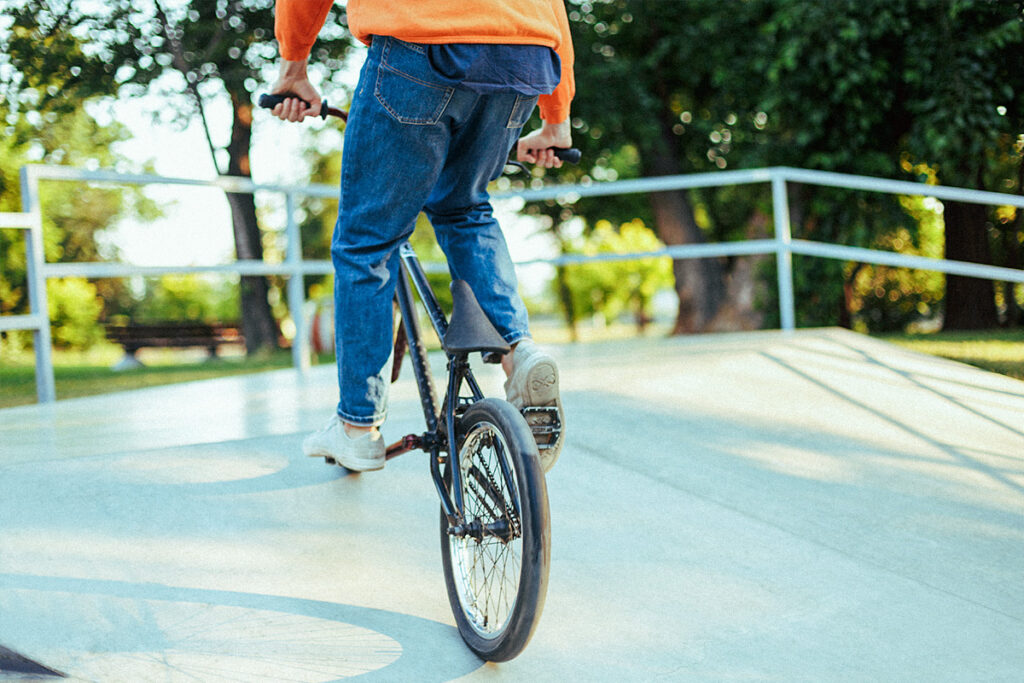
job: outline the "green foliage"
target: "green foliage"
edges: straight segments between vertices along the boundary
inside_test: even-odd
[[[565,278],[573,297],[573,309],[578,317],[601,316],[606,323],[610,323],[627,311],[642,327],[649,318],[649,308],[654,295],[672,285],[671,259],[665,258],[631,261],[610,261],[566,266]],[[658,250],[665,247],[640,220],[634,220],[615,228],[607,221],[599,221],[592,232],[569,243],[566,253],[591,256],[603,254],[624,254]]]
[[[577,56],[578,97],[574,103],[574,143],[583,150],[588,167],[559,172],[560,179],[588,182],[653,174],[781,165],[895,178],[929,178],[949,184],[1013,192],[1022,191],[1024,142],[1024,36],[1019,3],[984,0],[775,0],[656,2],[640,0],[572,1],[571,13]],[[896,275],[887,270],[810,258],[794,259],[799,325],[854,323],[886,328],[936,313],[937,279]],[[796,186],[790,188],[794,236],[862,247],[897,247],[911,254],[924,240],[920,214],[883,195]],[[697,220],[711,240],[736,239],[750,233],[760,214],[771,212],[764,190],[742,187],[688,192]],[[645,196],[588,199],[575,205],[531,205],[526,211],[547,216],[554,226],[581,215],[592,225],[602,216],[621,223],[635,216],[654,226]],[[1017,214],[995,211],[987,229],[994,263],[1022,267],[1023,222]],[[774,277],[774,264],[767,264],[762,277]],[[770,320],[777,310],[766,300]]]
[[[65,348],[87,349],[104,338],[102,327],[98,322],[103,306],[95,285],[83,278],[62,278],[49,281],[47,292],[53,342],[56,347]]]
[[[145,367],[126,370],[115,370],[111,367],[123,353],[117,346],[98,346],[87,352],[57,350],[54,355],[56,394],[62,399],[214,378],[289,367],[292,361],[290,352],[278,352],[253,358],[212,358],[197,362],[183,363],[172,354],[162,359],[147,358]],[[33,359],[29,354],[0,354],[0,408],[34,403],[36,399],[36,390]]]
[[[277,61],[277,48],[273,38],[274,0],[217,1],[164,3],[117,0],[100,3],[83,3],[70,0],[14,0],[9,11],[13,26],[6,47],[18,78],[8,79],[8,86],[20,92],[21,99],[32,98],[36,109],[72,112],[87,98],[97,95],[160,94],[170,109],[153,113],[167,121],[182,120],[182,114],[192,114],[202,97],[228,94],[240,101],[249,98],[271,75],[265,72]],[[339,70],[350,40],[344,32],[344,9],[332,9],[313,55],[314,69],[321,78]],[[178,75],[172,80],[161,78],[170,73]]]
[[[883,332],[899,331],[935,318],[944,292],[945,278],[938,272],[900,269],[862,264],[847,264],[844,274],[844,281],[849,282],[852,295],[848,304],[855,329]],[[872,245],[874,248],[933,258],[941,258],[943,249],[943,226],[939,203],[932,199],[917,197],[901,198],[902,206],[912,218],[916,231],[905,228],[881,234]]]
[[[1,88],[15,95],[10,99],[40,112],[73,111],[91,96],[158,96],[162,103],[152,114],[158,120],[184,126],[194,114],[202,124],[217,173],[244,176],[251,175],[250,152],[253,123],[253,95],[271,80],[278,52],[273,40],[274,0],[204,1],[166,3],[117,0],[100,3],[86,3],[69,0],[15,0],[10,4],[11,30],[3,46],[10,69],[0,70]],[[283,298],[266,278],[247,277],[242,280],[244,321],[247,348],[250,352],[277,344],[277,326],[269,300]],[[314,50],[312,77],[323,81],[343,72],[341,60],[351,42],[344,29],[344,9],[333,8]],[[252,197],[229,194],[238,258],[262,259],[262,238]],[[233,119],[228,137],[210,129],[206,111],[211,99],[229,104]],[[40,56],[39,45],[47,45],[54,53]],[[216,141],[226,138],[228,142],[221,148]]]
[[[298,201],[299,227],[303,259],[331,260],[330,247],[338,212],[338,198],[303,197]],[[309,184],[339,185],[341,161],[340,141],[335,139],[336,133],[330,129],[325,129],[315,136],[305,155],[310,167]],[[305,287],[307,299],[316,299],[333,296],[333,275],[321,276],[306,276]],[[326,153],[322,150],[331,150]]]
[[[200,321],[210,323],[238,321],[240,314],[239,292],[237,278],[230,280],[209,278],[199,274],[167,275],[155,280],[147,281],[145,293],[135,308],[132,318],[140,322],[156,322],[177,320]]]
[[[0,211],[21,211],[20,167],[33,162],[91,168],[104,167],[136,171],[115,153],[114,146],[128,136],[125,128],[115,123],[101,125],[82,108],[66,111],[39,103],[36,91],[22,91],[22,99],[10,100],[11,90],[0,90],[0,125],[4,126],[0,141]],[[43,251],[47,262],[92,262],[118,259],[117,247],[99,244],[98,235],[124,218],[144,220],[158,216],[160,210],[138,190],[63,181],[44,181],[39,188],[39,200],[43,210]],[[131,300],[124,280],[70,281],[49,281],[48,298],[53,316],[53,338],[58,346],[89,345],[97,341],[97,317],[116,313]],[[0,314],[24,314],[28,312],[26,253],[23,231],[0,230]],[[10,334],[12,344],[26,336]],[[94,310],[93,301],[102,307],[100,313]],[[47,91],[57,88],[52,84],[43,89]],[[45,61],[50,57],[40,54],[39,59]]]
[[[898,178],[914,178],[1016,193],[1024,192],[1024,40],[1019,3],[993,0],[753,0],[733,1],[569,0],[577,58],[578,95],[574,105],[574,142],[584,151],[585,164],[509,182],[510,187],[530,187],[550,176],[582,184],[659,174],[784,165]],[[229,96],[237,112],[246,108],[274,62],[271,0],[153,3],[14,0],[6,18],[11,29],[0,54],[0,94],[7,127],[0,139],[0,204],[17,210],[15,169],[26,160],[109,164],[98,156],[64,160],[64,150],[104,138],[99,129],[62,129],[63,117],[94,93],[164,93],[166,118],[181,120],[207,98]],[[796,258],[795,279],[800,325],[847,324],[889,329],[936,314],[942,284],[937,278],[812,258]],[[880,195],[796,186],[790,188],[795,237],[932,254],[941,240],[938,215]],[[750,236],[770,207],[765,187],[701,189],[686,193],[701,229],[713,241]],[[603,219],[620,226],[636,219],[658,229],[648,196],[628,195],[579,201],[553,200],[525,207],[567,245],[566,227],[580,218],[588,233]],[[993,210],[980,230],[996,264],[1024,266],[1024,212]],[[0,306],[6,312],[25,307],[16,236],[0,230]],[[326,258],[336,207],[332,201],[304,203],[303,241],[306,257]],[[63,217],[55,211],[46,246],[50,257],[98,258],[87,231],[72,239],[76,206]],[[350,39],[344,33],[344,10],[334,9],[314,55],[322,80],[337,74]],[[114,210],[114,200],[98,195],[80,207],[98,216]],[[317,167],[318,182],[337,183],[337,154]],[[1016,311],[1012,287],[998,294],[1006,311]],[[328,283],[309,281],[310,292]]]

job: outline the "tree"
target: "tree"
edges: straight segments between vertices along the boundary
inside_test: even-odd
[[[700,0],[689,2],[645,2],[641,0],[614,0],[610,2],[575,2],[570,12],[577,55],[577,79],[580,84],[574,108],[575,140],[589,162],[587,168],[562,173],[565,179],[671,175],[725,168],[727,155],[741,140],[740,128],[754,130],[749,105],[723,82],[723,69],[744,64],[745,44],[737,38],[756,30],[763,2],[725,3]],[[657,192],[646,198],[647,206],[639,205],[636,199],[590,200],[572,207],[571,212],[585,217],[591,225],[600,217],[622,225],[635,217],[655,227],[659,237],[669,245],[705,242],[718,226],[712,225],[715,214],[705,212],[705,226],[699,224],[697,208],[716,192]],[[674,333],[712,330],[727,299],[726,280],[728,262],[720,259],[676,260],[673,265],[679,304]],[[566,218],[564,207],[552,216],[556,223]],[[732,224],[729,229],[742,231],[744,227]]]
[[[1019,76],[1024,65],[1024,34],[1019,9],[1013,3],[984,0],[841,0],[828,4],[773,0],[774,10],[761,35],[768,39],[763,61],[768,86],[765,107],[779,124],[762,156],[772,162],[896,178],[906,173],[948,185],[1020,191],[1021,150],[1016,140],[1024,129]],[[992,263],[993,249],[1001,254],[996,262],[1020,263],[1016,236],[992,240],[989,235],[1000,231],[991,219],[992,211],[981,205],[945,202],[945,256],[950,259]],[[806,229],[844,210],[801,212],[814,197],[832,196],[844,205],[863,202],[875,219],[864,222],[851,217],[838,231],[853,238],[850,244],[877,239],[898,217],[893,203],[851,194],[798,188],[796,201]],[[947,278],[944,326],[948,329],[990,327],[998,323],[991,282],[952,276]]]
[[[20,168],[29,162],[86,166],[126,167],[112,147],[127,136],[127,131],[119,124],[100,125],[83,109],[60,113],[40,104],[34,90],[20,89],[21,100],[11,99],[9,90],[0,93],[0,211],[21,211]],[[117,247],[100,245],[96,236],[125,217],[144,220],[158,216],[158,209],[137,190],[62,183],[44,183],[40,188],[42,206],[47,207],[43,217],[44,253],[47,261],[91,262],[117,259]],[[54,329],[53,339],[57,344],[85,346],[99,339],[101,335],[97,320],[128,304],[131,296],[124,280],[102,279],[91,282],[71,279],[51,281],[48,291]],[[23,314],[28,312],[26,253],[21,231],[0,231],[0,311],[4,314]]]
[[[565,178],[593,179],[780,165],[898,178],[911,174],[954,185],[1021,191],[1021,87],[1024,32],[1017,3],[982,0],[773,0],[658,2],[642,0],[573,0],[579,93],[574,108],[576,140],[590,167],[561,174]],[[654,226],[667,243],[731,238],[755,231],[769,209],[763,191],[724,189],[655,194],[646,208],[618,197],[613,203],[593,198],[572,207],[533,208],[559,222],[575,214],[623,222],[635,216]],[[904,242],[911,251],[923,249],[916,219],[893,197],[795,185],[790,187],[791,218],[796,236],[866,247]],[[981,207],[946,202],[946,256],[953,259],[1021,263],[1020,212],[993,213]],[[822,259],[795,259],[798,317],[802,324],[851,324],[850,292],[873,296],[853,285],[865,268]],[[675,264],[681,306],[676,331],[712,327],[729,295],[712,259]],[[994,297],[987,281],[947,279],[946,327],[994,324]],[[721,273],[735,271],[736,260],[717,261]],[[1013,301],[1012,289],[1004,288],[1003,299]],[[968,324],[962,315],[982,315]]]
[[[610,323],[627,311],[636,323],[639,332],[643,332],[650,319],[650,307],[655,294],[672,285],[671,260],[666,257],[647,261],[618,261],[571,265],[566,267],[565,281],[573,297],[573,311],[578,316],[599,314],[606,323]],[[658,250],[664,246],[642,222],[635,220],[615,228],[607,221],[599,221],[592,233],[573,241],[566,251],[593,256],[601,254],[632,253]],[[557,280],[555,286],[562,286]]]
[[[270,75],[266,72],[276,60],[273,32],[273,0],[227,0],[183,2],[117,0],[87,5],[66,0],[21,0],[12,10],[14,21],[8,48],[13,66],[29,88],[35,81],[60,81],[59,87],[43,94],[43,104],[72,111],[90,96],[162,94],[164,111],[154,113],[157,118],[186,120],[195,116],[203,128],[217,174],[250,177],[250,149],[253,131],[253,94]],[[277,328],[268,303],[268,280],[260,277],[242,277],[241,282],[243,328],[249,352],[277,344]],[[252,194],[228,193],[238,259],[261,259],[264,252]],[[314,56],[314,77],[338,70],[350,42],[343,29],[343,9],[332,10]],[[218,145],[219,131],[212,130],[207,112],[213,99],[229,101],[233,119],[227,144]],[[41,45],[52,46],[52,50],[40,50]]]
[[[915,98],[909,107],[914,117],[906,147],[912,159],[933,167],[938,178],[945,184],[1024,193],[1024,87],[1020,84],[1024,66],[1024,11],[1018,3],[976,0],[942,3],[940,10],[928,12],[930,41],[917,32],[907,37],[908,70],[917,77]],[[945,207],[946,258],[1021,267],[1021,223],[1018,215],[1013,221],[1000,220],[988,206],[947,200]],[[957,276],[947,276],[944,329],[974,329],[994,327],[998,321],[992,282]],[[1011,287],[1007,287],[1010,316],[1015,310]]]

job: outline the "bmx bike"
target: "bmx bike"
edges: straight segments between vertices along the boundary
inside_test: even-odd
[[[539,457],[538,442],[544,447],[556,442],[561,428],[556,408],[525,408],[522,413],[505,400],[485,397],[470,367],[469,355],[480,352],[485,362],[496,363],[512,349],[490,323],[465,280],[451,282],[454,306],[448,320],[412,247],[406,242],[398,249],[402,267],[396,286],[395,307],[402,320],[396,331],[392,382],[396,379],[404,353],[408,352],[421,401],[427,431],[409,435],[387,447],[388,460],[415,449],[428,453],[430,470],[440,501],[440,541],[447,594],[460,634],[470,649],[486,661],[506,661],[518,655],[528,643],[540,619],[546,595],[550,557],[550,519],[546,484]],[[438,400],[413,294],[413,286],[447,358],[446,388],[443,400]],[[570,162],[579,161],[579,150],[556,150],[556,154]],[[270,109],[284,97],[263,95],[258,104]],[[344,117],[345,113],[324,104],[322,113]]]

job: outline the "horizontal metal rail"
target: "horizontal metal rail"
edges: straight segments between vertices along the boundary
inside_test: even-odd
[[[972,189],[951,187],[839,173],[783,167],[774,168],[777,176],[787,181],[852,190],[860,190],[900,195],[933,197],[937,199],[990,205],[1024,208],[1024,196]]]
[[[222,176],[208,180],[146,174],[127,174],[110,171],[78,169],[66,166],[36,165],[25,166],[33,180],[63,180],[128,185],[174,185],[215,188],[226,192],[246,194],[264,191],[283,194],[294,193],[306,196],[313,196],[338,199],[338,187],[321,184],[312,184],[301,186],[256,183],[246,177]]]
[[[22,315],[4,315],[0,316],[0,331],[27,330],[36,330],[49,325],[49,320],[38,314],[24,314]]]
[[[910,269],[935,271],[953,275],[1020,283],[1024,283],[1024,270],[967,262],[893,253],[885,251],[794,239],[791,243],[791,251],[796,254],[846,261],[862,262]]]
[[[35,332],[36,376],[40,402],[55,400],[45,282],[51,278],[76,277],[92,278],[151,277],[169,274],[212,273],[245,276],[287,276],[288,307],[296,328],[293,350],[294,366],[303,373],[309,366],[309,341],[304,321],[302,276],[323,275],[334,273],[330,260],[302,260],[295,199],[302,196],[337,200],[339,188],[322,184],[299,186],[257,183],[247,178],[221,177],[209,180],[84,170],[61,166],[28,165],[22,169],[23,213],[0,213],[0,228],[25,229],[29,269],[30,315],[0,316],[0,331],[23,329]],[[281,263],[241,260],[226,264],[201,266],[189,265],[143,266],[113,262],[87,263],[46,263],[42,256],[42,223],[39,208],[38,181],[56,180],[127,185],[170,185],[213,188],[228,193],[271,193],[285,196],[287,258]],[[794,254],[1020,283],[1024,283],[1023,270],[803,240],[792,238],[786,192],[788,182],[851,190],[928,197],[944,200],[1024,208],[1024,196],[787,167],[772,167],[547,187],[494,193],[493,200],[574,202],[588,197],[661,192],[733,185],[767,183],[771,184],[775,234],[773,238],[722,243],[675,245],[652,251],[620,254],[566,254],[553,258],[518,261],[519,267],[540,264],[555,266],[661,258],[692,259],[750,255],[774,255],[777,260],[781,327],[788,330],[796,327],[791,258]],[[427,272],[447,272],[446,263],[423,264]]]
[[[254,260],[239,260],[228,264],[213,265],[151,266],[142,266],[113,262],[61,263],[46,264],[43,270],[48,278],[79,277],[92,279],[130,277],[154,277],[163,275],[196,273],[229,274],[244,276],[301,275],[324,275],[334,273],[330,260],[304,261],[297,266],[287,263],[270,263]]]
[[[11,229],[30,229],[36,220],[36,216],[30,213],[8,212],[0,213],[0,228]]]
[[[492,195],[495,200],[518,198],[527,201],[538,201],[552,199],[574,200],[578,198],[669,191],[731,185],[751,184],[768,182],[779,173],[777,168],[724,171],[679,175],[663,176],[595,183],[567,185],[554,185],[549,187],[496,193]]]

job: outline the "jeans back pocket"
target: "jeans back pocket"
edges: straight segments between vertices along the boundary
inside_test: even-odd
[[[506,127],[509,129],[518,129],[523,127],[528,121],[534,109],[538,99],[538,96],[517,95]]]
[[[390,115],[401,123],[415,125],[433,125],[439,121],[452,97],[455,88],[444,84],[438,83],[425,52],[417,45],[407,43],[388,37],[383,51],[375,85],[375,98]]]

